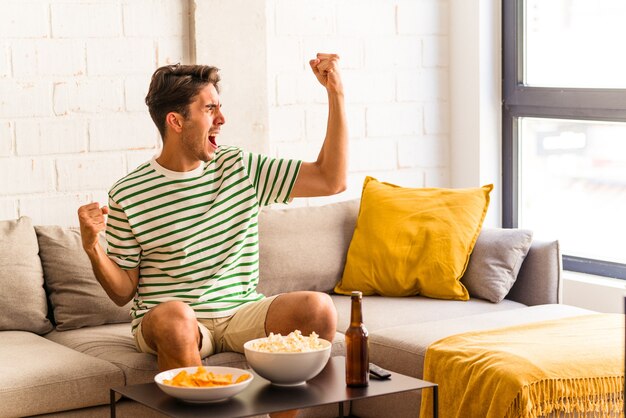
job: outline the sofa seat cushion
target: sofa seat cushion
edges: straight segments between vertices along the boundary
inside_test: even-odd
[[[133,338],[130,329],[130,324],[110,324],[100,326],[84,328],[66,331],[53,331],[44,336],[49,340],[77,351],[111,363],[119,368],[124,373],[126,384],[131,384],[151,382],[158,371],[156,357],[150,354],[141,353],[136,350]],[[248,368],[243,354],[228,352],[223,352],[208,357],[203,360],[204,365]],[[336,334],[331,351],[331,355],[345,355],[344,336],[341,332]]]
[[[80,408],[109,403],[109,387],[124,384],[124,374],[111,363],[75,351],[32,333],[20,331],[1,331],[0,336],[0,377],[0,416],[4,417],[32,415]]]
[[[363,300],[363,319],[366,327],[370,333],[384,328],[462,317],[489,312],[496,312],[523,308],[527,305],[505,299],[497,304],[480,299],[471,299],[467,301],[443,300],[418,296],[398,298],[379,296],[365,296]],[[331,295],[338,313],[338,320],[337,329],[343,332],[348,328],[350,317],[350,296]]]
[[[130,324],[125,323],[121,324],[110,324],[64,331],[53,331],[44,336],[50,340],[77,351],[111,363],[124,373],[126,384],[146,383],[151,381],[158,371],[158,367],[155,356],[137,351],[132,337]]]
[[[386,368],[418,378],[422,377],[424,357],[430,344],[449,336],[466,332],[492,329],[528,323],[588,314],[593,311],[567,305],[549,304],[504,311],[462,316],[455,318],[387,328],[370,333],[370,353],[372,361]]]

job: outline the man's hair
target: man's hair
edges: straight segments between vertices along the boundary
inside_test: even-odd
[[[163,66],[157,69],[152,76],[148,93],[145,99],[149,112],[163,139],[165,139],[166,115],[171,112],[178,112],[186,119],[189,113],[189,105],[204,87],[210,83],[219,91],[218,85],[220,78],[218,73],[219,69],[215,67],[202,65],[186,65],[177,64]]]

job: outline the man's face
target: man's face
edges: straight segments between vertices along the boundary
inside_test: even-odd
[[[217,147],[216,139],[220,132],[220,128],[225,122],[225,118],[221,111],[221,105],[219,99],[219,95],[213,84],[209,84],[201,90],[194,100],[189,106],[189,113],[187,119],[184,120],[181,140],[182,144],[182,150],[188,157],[206,162],[210,161],[214,158]]]

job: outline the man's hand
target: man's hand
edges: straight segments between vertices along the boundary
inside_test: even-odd
[[[343,94],[343,87],[339,70],[339,56],[335,54],[318,53],[316,59],[313,59],[309,62],[312,69],[319,82],[326,88],[329,93],[334,93]]]
[[[110,212],[107,206],[100,207],[99,203],[95,202],[80,207],[78,210],[78,214],[82,243],[83,247],[86,252],[93,251],[98,244],[98,234],[105,229],[106,225],[105,216]]]

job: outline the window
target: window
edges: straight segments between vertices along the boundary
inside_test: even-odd
[[[626,56],[623,52],[623,41],[626,37],[626,0],[503,0],[503,226],[527,228],[559,239],[562,246],[564,269],[626,279]]]

